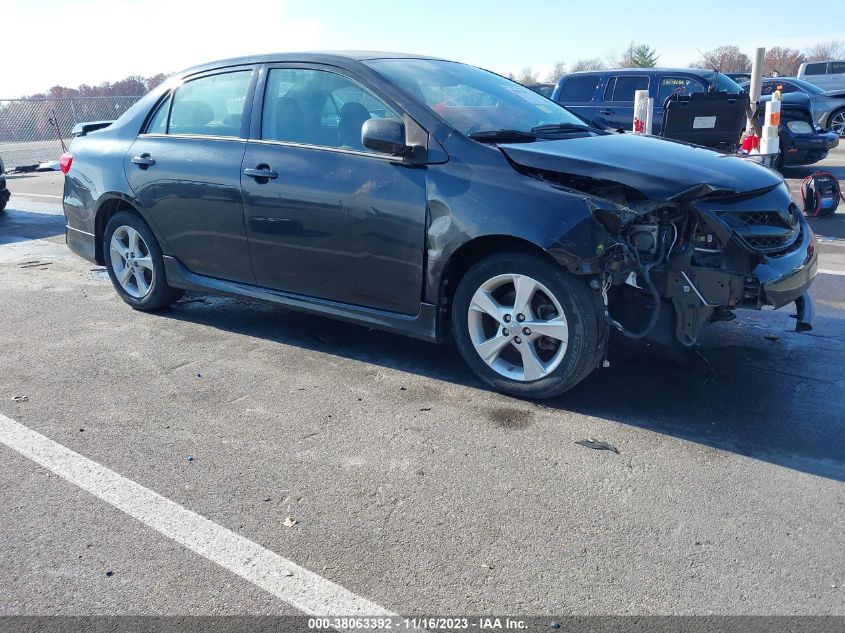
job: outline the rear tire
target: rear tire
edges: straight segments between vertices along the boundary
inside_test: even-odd
[[[114,287],[122,299],[133,308],[142,311],[151,311],[166,307],[175,302],[184,294],[184,290],[171,287],[167,283],[162,253],[153,233],[144,220],[134,213],[122,211],[115,214],[106,225],[103,238],[103,255],[108,273]]]
[[[457,346],[467,364],[480,379],[498,391],[514,396],[535,399],[551,398],[570,389],[592,372],[599,365],[605,349],[606,331],[600,294],[589,288],[585,280],[572,275],[559,266],[534,255],[520,253],[502,253],[480,260],[462,278],[457,288],[452,307],[452,329]]]

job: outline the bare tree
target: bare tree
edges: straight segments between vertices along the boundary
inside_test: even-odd
[[[845,57],[845,43],[839,40],[835,40],[817,44],[809,48],[804,51],[805,61],[823,61]]]
[[[599,58],[589,58],[577,60],[571,68],[571,72],[585,71],[604,70],[608,66]]]
[[[562,76],[566,74],[566,65],[564,61],[560,60],[555,63],[553,69],[549,73],[547,77],[547,82],[552,83],[556,83]]]
[[[750,72],[752,63],[749,57],[740,50],[739,47],[731,45],[723,45],[707,51],[701,52],[701,58],[690,64],[691,67],[706,68],[716,70],[722,72]]]
[[[799,65],[805,61],[805,57],[799,50],[786,47],[775,46],[765,51],[763,74],[771,76],[775,75],[786,76],[794,76],[798,71]]]
[[[146,84],[147,91],[149,91],[161,84],[169,76],[163,73],[159,73],[157,74],[146,78],[145,82]]]
[[[659,56],[653,48],[646,44],[638,44],[632,40],[619,60],[615,62],[615,65],[621,68],[651,68],[655,67]]]
[[[533,84],[538,83],[538,80],[534,73],[533,69],[529,66],[527,66],[522,69],[517,77],[516,81],[524,85],[529,84]]]

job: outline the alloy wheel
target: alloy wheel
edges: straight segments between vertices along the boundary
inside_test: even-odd
[[[124,291],[134,298],[141,299],[149,293],[152,287],[155,273],[149,248],[140,233],[130,226],[122,225],[115,230],[110,241],[110,259],[115,277]]]
[[[845,111],[840,111],[835,114],[831,119],[829,124],[830,126],[830,130],[834,132],[841,137],[845,136]]]
[[[564,358],[568,346],[569,328],[563,308],[551,291],[538,281],[526,275],[506,274],[496,276],[483,283],[473,295],[468,311],[469,334],[476,351],[485,363],[500,375],[513,380],[531,382],[543,378],[555,370]]]

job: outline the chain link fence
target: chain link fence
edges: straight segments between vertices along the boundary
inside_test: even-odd
[[[138,100],[141,96],[106,96],[100,97],[65,98],[0,99],[0,156],[4,162],[7,170],[57,159],[62,152],[62,142],[68,144],[72,128],[79,122],[116,119]]]

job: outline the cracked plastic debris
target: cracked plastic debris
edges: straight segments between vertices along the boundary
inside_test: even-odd
[[[574,443],[579,445],[596,450],[605,450],[610,451],[616,454],[619,454],[619,450],[614,446],[606,442],[593,438],[585,440],[579,440]]]

